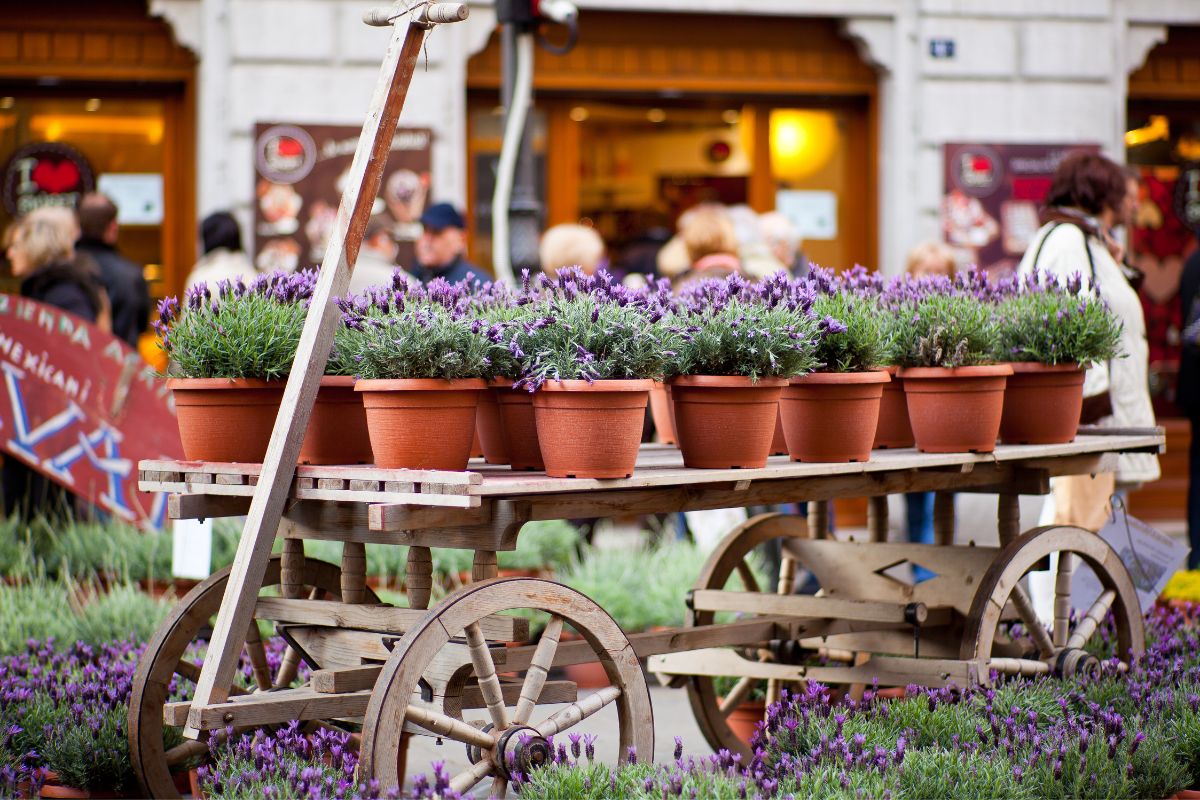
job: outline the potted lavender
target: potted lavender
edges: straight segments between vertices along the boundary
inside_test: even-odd
[[[1082,409],[1084,375],[1088,365],[1117,357],[1120,347],[1121,323],[1093,290],[1085,289],[1078,274],[1064,286],[1035,272],[1019,283],[1012,283],[997,307],[997,359],[1010,361],[1014,374],[1008,379],[1000,431],[1001,440],[1007,443],[1044,444],[1069,442],[1074,438]]]
[[[877,368],[883,359],[883,332],[875,298],[856,293],[847,283],[828,270],[815,267],[809,279],[817,293],[811,308],[818,319],[819,334],[815,355],[820,364],[816,371],[792,379],[783,391],[780,408],[788,451],[792,460],[811,462],[845,462],[869,460],[877,426],[884,385],[889,381],[888,373]]]
[[[894,304],[889,311],[896,317],[896,348],[910,419],[917,448],[925,452],[993,452],[1002,411],[1006,378],[1013,373],[1009,364],[994,364],[996,330],[992,292],[983,273],[973,271],[951,279],[940,277],[902,282],[892,287]]]
[[[670,382],[677,436],[686,466],[701,468],[761,468],[770,452],[779,411],[779,398],[788,379],[806,373],[815,366],[816,322],[811,315],[812,289],[790,287],[782,274],[754,288],[735,274],[723,281],[699,281],[682,298],[674,319],[683,338],[670,366]]]
[[[164,299],[158,306],[159,318],[155,323],[160,348],[168,355],[167,386],[173,393],[185,457],[192,460],[227,462],[262,462],[281,401],[284,382],[290,371],[315,281],[315,272],[290,274],[278,272],[257,277],[250,283],[223,281],[213,288],[201,283],[189,290],[182,305],[174,298]]]
[[[622,478],[633,474],[649,395],[654,378],[662,375],[677,336],[665,324],[667,296],[664,290],[634,292],[619,285],[603,270],[590,277],[574,269],[559,271],[557,278],[542,289],[542,298],[533,305],[533,318],[510,325],[509,351],[522,362],[523,373],[516,386],[533,391],[533,404],[539,442],[547,474],[556,477]]]
[[[356,370],[355,390],[363,399],[374,462],[378,467],[460,471],[467,467],[474,435],[477,402],[492,372],[488,326],[466,313],[465,287],[442,284],[421,292],[410,286],[374,293],[371,298],[339,299],[345,330],[337,341],[338,359]]]

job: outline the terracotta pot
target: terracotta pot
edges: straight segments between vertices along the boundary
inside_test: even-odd
[[[610,479],[629,477],[635,469],[649,392],[653,384],[652,380],[599,380],[592,383],[581,380],[547,381],[533,396],[533,405],[540,446],[547,476]]]
[[[167,387],[172,391],[185,459],[200,461],[258,463],[263,461],[281,401],[285,382],[253,379],[196,378],[174,378],[167,381]]]
[[[769,456],[778,415],[778,402],[787,380],[782,378],[761,378],[756,382],[742,376],[680,376],[672,379],[672,393],[679,443],[686,467],[714,469],[741,468],[762,468]]]
[[[587,663],[566,665],[563,668],[568,680],[573,681],[581,689],[599,689],[609,686],[611,682],[601,663],[597,661]]]
[[[909,419],[907,403],[904,393],[902,380],[897,377],[898,367],[890,366],[884,368],[892,380],[883,386],[878,423],[872,449],[906,448],[914,446],[914,437]]]
[[[1011,444],[1051,444],[1071,442],[1074,438],[1079,424],[1083,397],[1084,370],[1074,363],[1055,365],[1023,363],[1011,363],[1013,373],[1007,380],[1000,431],[1001,441]]]
[[[946,453],[967,452],[988,453],[994,450],[1003,408],[1005,383],[1012,370],[1009,364],[998,364],[955,368],[904,368],[898,373],[903,381],[910,420],[918,449],[923,452]]]
[[[778,411],[770,449],[770,456],[784,455],[788,455],[788,449],[785,432],[783,424],[782,409],[782,405]]]
[[[476,432],[485,462],[491,464],[509,464],[509,455],[496,393],[491,390],[480,393],[476,414]]]
[[[354,390],[355,379],[350,376],[323,376],[299,456],[299,463],[318,465],[343,465],[372,463],[372,454],[362,399]]]
[[[663,444],[676,445],[677,441],[675,430],[673,407],[671,396],[670,386],[656,380],[650,394],[650,407],[653,421],[658,441]]]
[[[202,791],[197,768],[194,767],[188,770],[188,778],[190,790],[194,800],[204,800],[206,794]]]
[[[480,395],[486,385],[482,379],[398,379],[394,380],[358,380],[354,390],[362,393],[374,461],[377,467],[459,471],[466,469],[475,430],[476,408]]]
[[[742,704],[736,708],[726,717],[726,721],[733,733],[748,745],[751,743],[757,726],[764,720],[766,707],[762,701],[751,701]]]
[[[816,462],[852,462],[869,460],[878,424],[879,410],[884,387],[891,379],[885,371],[843,373],[819,372],[793,379],[783,391],[780,408],[789,454],[793,461]]]
[[[497,399],[501,422],[501,428],[511,468],[515,470],[543,471],[544,467],[533,410],[533,395],[525,389],[511,389],[511,382],[492,381],[492,392]]]

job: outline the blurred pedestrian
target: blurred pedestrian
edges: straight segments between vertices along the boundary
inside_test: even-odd
[[[1181,317],[1184,321],[1176,404],[1191,421],[1191,437],[1189,455],[1189,476],[1187,510],[1188,531],[1191,550],[1188,561],[1188,569],[1200,569],[1200,248],[1196,248],[1185,262],[1180,282],[1179,297]]]
[[[906,271],[908,275],[918,278],[933,276],[953,277],[957,268],[954,250],[943,242],[932,240],[927,240],[915,246],[909,253],[906,259]]]
[[[793,277],[800,278],[806,277],[809,271],[808,264],[801,251],[802,237],[789,217],[777,210],[759,215],[758,222],[760,234],[773,255]]]
[[[573,223],[565,223],[550,227],[542,236],[538,250],[542,271],[553,278],[562,267],[579,267],[585,274],[590,275],[606,264],[604,243],[599,233],[592,227]]]
[[[761,279],[785,269],[785,265],[775,256],[762,234],[759,223],[759,215],[746,203],[729,206],[727,212],[733,225],[737,242],[737,254],[740,264],[740,270],[752,279]]]
[[[351,278],[348,291],[357,295],[372,286],[391,286],[395,274],[398,270],[406,278],[412,277],[394,262],[400,248],[393,237],[393,223],[386,215],[376,215],[369,219]]]
[[[450,203],[438,203],[427,208],[419,218],[424,231],[416,243],[416,255],[418,263],[415,273],[422,282],[427,283],[439,276],[452,284],[473,278],[483,282],[491,281],[490,276],[465,258],[466,244],[465,223],[460,213]]]
[[[76,245],[77,252],[89,255],[97,263],[100,282],[107,294],[111,306],[112,332],[132,347],[137,349],[139,336],[147,330],[150,310],[150,294],[141,267],[123,256],[117,249],[119,231],[117,207],[109,197],[99,193],[89,193],[81,199],[78,209],[80,237]]]
[[[1024,276],[1037,269],[1064,283],[1078,274],[1086,286],[1093,286],[1122,324],[1121,357],[1090,367],[1085,378],[1082,423],[1113,427],[1152,427],[1156,423],[1148,387],[1148,347],[1141,299],[1122,270],[1123,250],[1111,230],[1122,217],[1128,189],[1125,171],[1111,160],[1097,154],[1075,153],[1062,161],[1053,177],[1042,216],[1043,223],[1027,250],[1018,270]],[[1071,524],[1096,531],[1104,523],[1111,494],[1160,477],[1157,456],[1148,453],[1120,455],[1115,473],[1053,479],[1052,510],[1044,515],[1057,524]]]
[[[733,224],[725,208],[713,203],[695,207],[682,222],[679,237],[685,249],[690,267],[676,282],[677,289],[705,279],[722,279],[741,271],[736,234]]]
[[[21,296],[56,307],[91,323],[104,322],[107,314],[107,298],[96,276],[87,273],[76,259],[74,243],[78,237],[78,227],[71,209],[57,207],[37,209],[19,220],[7,231],[5,242],[7,257],[14,276],[19,279]],[[2,467],[3,513],[26,519],[39,515],[62,516],[71,514],[73,506],[68,492],[14,458],[5,456]]]
[[[247,282],[257,276],[258,272],[243,248],[240,227],[236,219],[228,212],[221,211],[213,213],[203,219],[200,225],[200,233],[203,255],[193,268],[187,279],[185,288],[189,289],[201,282],[213,287],[221,280],[233,281],[240,278]]]

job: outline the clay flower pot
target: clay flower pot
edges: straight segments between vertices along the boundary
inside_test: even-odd
[[[779,412],[779,399],[787,380],[783,378],[760,378],[756,383],[746,376],[678,376],[671,381],[677,432],[685,466],[710,469],[745,468],[762,468],[769,456]]]
[[[856,462],[869,460],[878,424],[879,410],[884,388],[891,379],[885,371],[843,372],[815,372],[792,380],[782,393],[780,409],[789,454],[792,460],[807,462]]]
[[[508,462],[513,470],[541,471],[545,469],[540,447],[533,406],[533,394],[524,389],[513,389],[511,380],[497,379],[491,383],[491,392],[497,401],[504,446],[508,456]]]
[[[884,369],[891,377],[891,381],[883,386],[878,423],[872,449],[906,448],[914,446],[914,437],[909,419],[907,403],[904,392],[902,380],[897,377],[898,367],[889,366]]]
[[[788,455],[788,448],[783,424],[782,409],[781,407],[777,415],[770,451],[770,456],[783,455]]]
[[[1011,444],[1052,444],[1071,442],[1075,437],[1081,414],[1085,370],[1074,363],[1051,365],[1036,363],[1019,362],[1010,364],[1014,372],[1007,380],[1000,431],[1001,441]]]
[[[748,701],[737,707],[726,717],[726,721],[733,733],[740,739],[748,744],[752,741],[757,726],[764,720],[766,709],[764,702],[760,701]]]
[[[1012,370],[1008,363],[954,368],[902,368],[898,374],[903,381],[910,420],[918,449],[923,452],[946,453],[969,452],[986,453],[994,451],[1004,403],[1005,383]]]
[[[625,478],[633,474],[639,449],[646,408],[653,380],[598,380],[592,383],[582,380],[547,381],[532,397],[539,442],[547,475],[554,477],[571,477],[605,479]]]
[[[362,399],[354,390],[355,379],[350,376],[323,376],[299,456],[300,464],[333,465],[372,463],[372,454]]]
[[[480,394],[476,414],[476,432],[485,462],[491,464],[509,464],[509,454],[497,397],[494,391],[485,391]]]
[[[199,461],[261,463],[264,458],[282,398],[285,382],[254,379],[200,378],[172,378],[167,381],[167,387],[172,391],[185,459]]]
[[[670,386],[656,380],[650,393],[650,407],[654,426],[660,443],[671,445],[677,444]]]
[[[375,379],[357,381],[354,391],[362,393],[374,463],[381,468],[396,468],[461,471],[466,468],[475,431],[476,410],[480,393],[487,387],[483,379]]]

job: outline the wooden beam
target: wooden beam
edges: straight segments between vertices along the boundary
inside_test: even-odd
[[[763,593],[716,590],[695,590],[692,595],[692,607],[699,611],[735,611],[781,615],[815,619],[830,618],[871,622],[905,623],[910,614],[916,614],[917,621],[933,626],[947,624],[952,616],[949,608],[930,608],[922,603],[901,604],[865,601],[803,595],[780,595]]]
[[[350,604],[332,601],[263,597],[258,600],[255,609],[255,618],[290,624],[325,626],[344,629],[354,629],[402,635],[427,615],[427,610],[400,608],[387,605]],[[490,640],[506,641],[526,641],[529,636],[529,620],[520,617],[489,614],[478,622],[485,637]]]
[[[236,727],[252,727],[301,720],[362,717],[372,694],[367,690],[343,694],[320,693],[309,687],[235,696],[225,702],[202,707],[187,702],[166,704],[164,708],[164,723],[178,727],[185,718],[187,726],[199,730],[214,730],[230,725]]]

